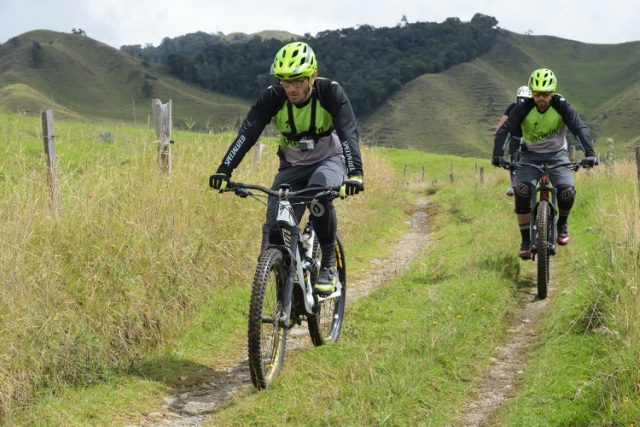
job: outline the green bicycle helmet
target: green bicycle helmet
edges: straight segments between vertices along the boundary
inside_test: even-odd
[[[534,71],[531,75],[529,82],[529,86],[531,91],[540,92],[555,92],[557,85],[557,80],[553,72],[548,69],[542,68]]]
[[[286,80],[291,80],[303,77],[311,77],[317,69],[317,64],[313,50],[305,43],[301,42],[293,42],[282,47],[275,57],[270,73],[279,79]]]

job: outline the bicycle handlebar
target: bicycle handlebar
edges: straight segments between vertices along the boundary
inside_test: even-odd
[[[504,161],[501,165],[501,167],[508,170],[513,171],[524,166],[532,167],[544,172],[563,167],[567,168],[574,171],[578,171],[581,167],[588,168],[588,166],[584,166],[580,163],[571,162],[559,164],[551,166],[547,164],[543,164],[541,165],[529,163],[517,162],[512,162]]]
[[[229,182],[223,192],[233,191],[237,195],[243,198],[254,195],[250,190],[256,190],[279,199],[286,199],[298,197],[308,197],[314,199],[323,198],[325,197],[331,200],[340,197],[340,186],[334,187],[329,186],[323,187],[309,187],[294,191],[286,189],[280,189],[274,190],[260,185],[252,184],[248,184],[237,182]]]

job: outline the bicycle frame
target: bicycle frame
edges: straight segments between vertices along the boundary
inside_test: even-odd
[[[291,311],[293,302],[293,289],[294,285],[299,285],[302,291],[305,310],[311,315],[314,311],[316,302],[315,302],[309,273],[310,267],[316,263],[311,256],[315,234],[314,232],[307,241],[311,243],[310,247],[305,248],[305,260],[302,259],[300,244],[302,239],[300,228],[294,213],[290,202],[285,199],[279,199],[278,205],[277,222],[281,230],[284,243],[284,247],[277,245],[269,245],[266,247],[275,247],[286,249],[286,254],[289,261],[289,269],[287,273],[286,284],[284,292],[284,298],[285,306],[280,321],[283,326],[288,326],[291,315]]]
[[[318,304],[325,300],[341,296],[342,287],[340,282],[331,295],[324,297],[314,295],[311,280],[311,270],[317,265],[317,261],[313,257],[315,233],[312,229],[310,235],[304,238],[300,226],[289,198],[313,193],[312,204],[322,197],[337,198],[340,187],[324,187],[308,188],[297,191],[290,191],[288,186],[284,185],[276,191],[256,185],[236,184],[228,190],[234,191],[241,197],[252,195],[248,190],[254,189],[278,198],[277,211],[277,223],[280,229],[284,244],[273,244],[266,242],[266,235],[263,239],[262,252],[268,248],[275,248],[281,251],[287,261],[288,268],[282,300],[284,304],[281,316],[278,320],[281,326],[289,328],[293,326],[291,321],[292,307],[294,300],[293,290],[294,286],[298,286],[302,292],[304,309],[307,315],[313,315],[317,310]]]

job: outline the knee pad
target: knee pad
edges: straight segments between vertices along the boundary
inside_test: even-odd
[[[514,187],[515,205],[515,214],[527,214],[531,212],[530,195],[531,197],[532,185],[530,184],[521,182],[517,182]]]
[[[516,182],[514,186],[514,191],[516,196],[519,196],[525,198],[526,198],[528,202],[531,194],[531,189],[532,185],[527,183],[520,182]]]
[[[575,200],[576,192],[575,187],[568,185],[557,185],[557,195],[558,207],[560,211],[566,212],[570,211],[573,205]]]
[[[313,200],[309,205],[309,210],[312,216],[319,218],[332,209],[332,203],[327,200]]]
[[[567,185],[560,185],[557,187],[558,193],[558,200],[559,202],[571,200],[575,198],[576,192],[575,187]]]

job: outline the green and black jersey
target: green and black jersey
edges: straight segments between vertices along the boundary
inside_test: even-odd
[[[529,99],[517,105],[511,110],[509,117],[497,132],[494,141],[493,157],[501,157],[504,153],[505,139],[510,135],[522,133],[523,150],[535,153],[553,153],[568,149],[566,137],[567,129],[571,131],[578,141],[586,156],[595,156],[592,139],[588,128],[582,121],[573,107],[560,94],[554,94],[546,111],[542,113],[538,111],[534,99]]]
[[[281,161],[281,167],[311,165],[336,155],[344,157],[348,175],[358,175],[362,176],[363,172],[356,118],[351,105],[341,86],[335,81],[318,78],[313,85],[311,97],[302,105],[293,105],[288,101],[285,90],[279,85],[272,85],[267,89],[251,108],[236,138],[228,150],[218,171],[230,175],[257,141],[265,127],[272,121],[281,134],[278,151]],[[314,149],[305,151],[300,149],[300,140],[305,138],[314,140]]]

